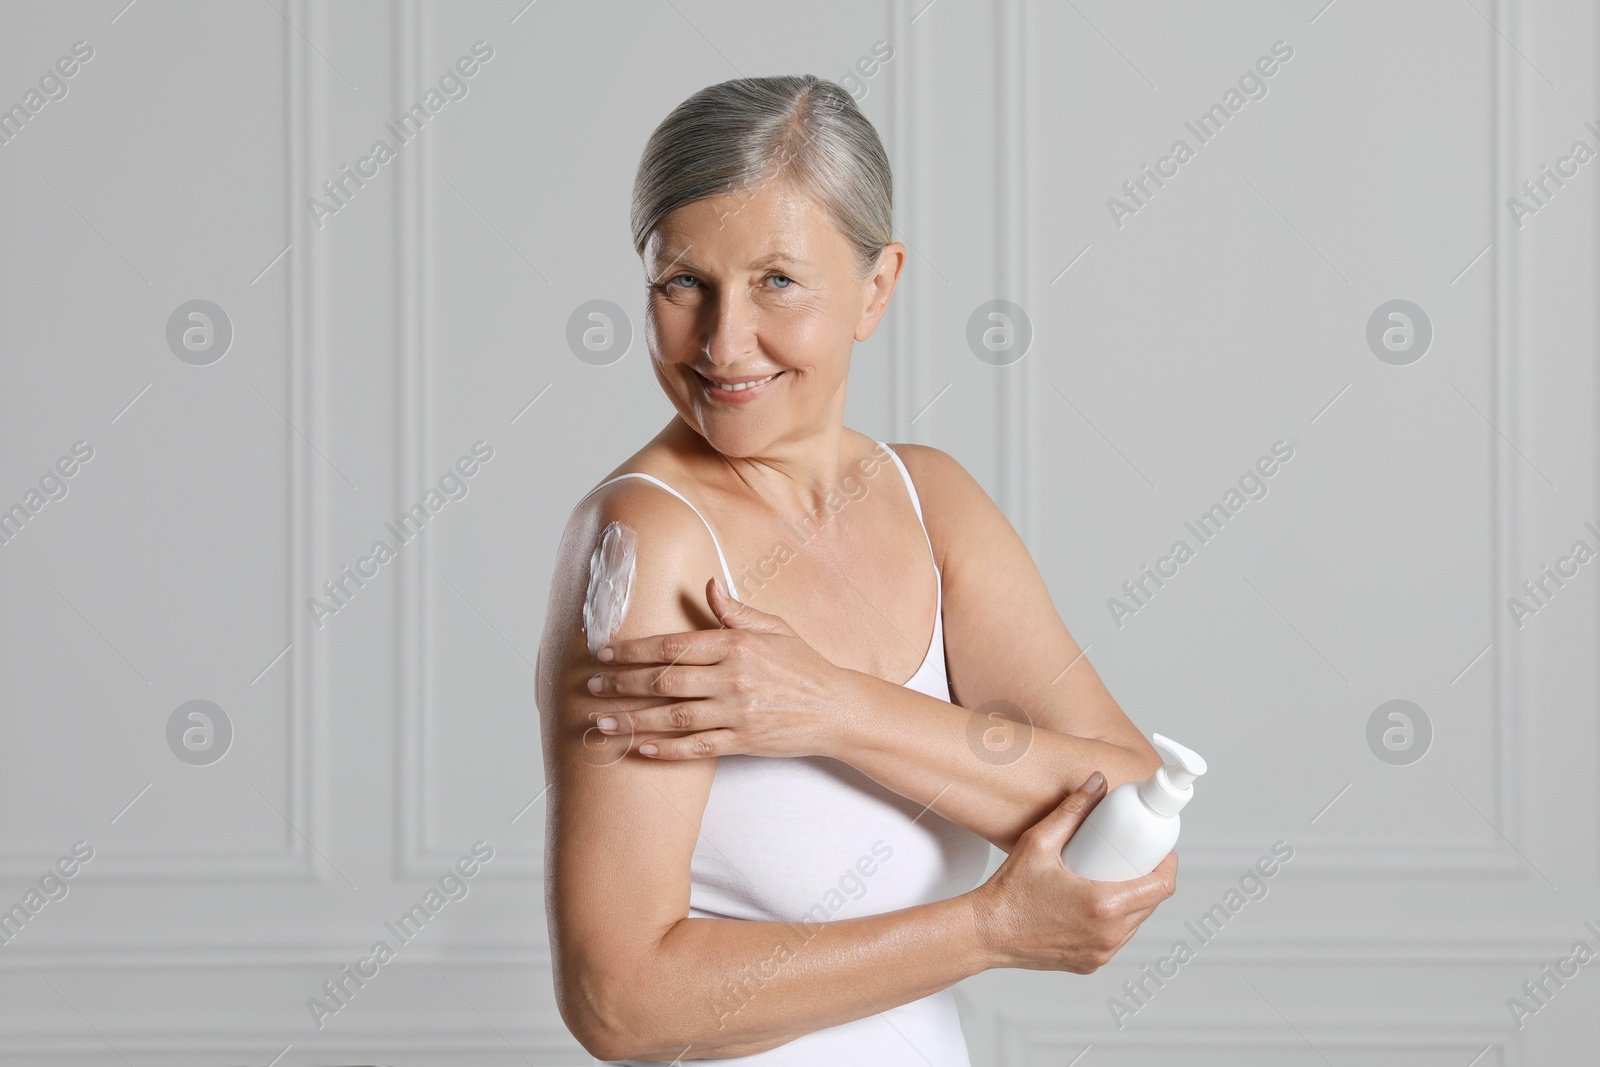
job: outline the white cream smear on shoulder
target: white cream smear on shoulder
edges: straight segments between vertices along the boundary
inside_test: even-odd
[[[583,611],[583,622],[589,654],[593,659],[601,647],[611,639],[621,627],[630,601],[636,565],[636,533],[620,521],[614,521],[606,526],[591,557],[589,583]]]

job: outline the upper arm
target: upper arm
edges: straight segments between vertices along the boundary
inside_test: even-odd
[[[1155,760],[1154,750],[1115,701],[1061,619],[1039,571],[1020,536],[978,482],[953,457],[930,445],[893,445],[913,475],[930,536],[940,556],[947,669],[953,700],[965,708],[979,710],[989,701],[1004,700],[1021,708],[1031,725],[1145,751]]]
[[[715,759],[656,761],[635,751],[641,734],[631,739],[601,735],[592,725],[602,711],[634,710],[670,701],[664,697],[598,697],[585,687],[598,664],[589,657],[582,621],[591,554],[608,522],[621,520],[637,534],[635,582],[618,639],[720,627],[705,601],[704,584],[718,567],[710,536],[694,512],[661,490],[631,479],[595,493],[574,512],[559,548],[538,660],[537,691],[546,782],[546,905],[558,999],[564,1019],[580,1039],[608,1033],[617,1025],[622,1006],[612,995],[629,984],[618,977],[637,977],[653,946],[688,912],[690,861],[715,769]]]

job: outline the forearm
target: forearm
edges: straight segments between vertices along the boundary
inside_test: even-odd
[[[780,1046],[802,1035],[864,1017],[928,996],[996,964],[983,942],[972,893],[882,914],[810,924],[695,918],[681,919],[663,936],[641,971],[619,978],[619,988],[627,990],[626,1004],[612,1021],[610,1040],[625,1053],[616,1059],[704,1059],[746,1055]]]
[[[852,671],[844,724],[826,755],[842,760],[899,795],[931,807],[933,811],[1009,852],[1019,836],[1097,769],[1105,775],[1108,790],[1126,781],[1145,779],[1159,764],[1152,751],[1140,752],[1115,744],[987,716],[867,674]]]

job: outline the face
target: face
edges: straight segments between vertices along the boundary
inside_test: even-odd
[[[644,248],[647,284],[646,334],[657,379],[685,421],[725,456],[751,456],[842,427],[847,374],[853,342],[868,339],[885,311],[905,256],[902,244],[887,245],[873,273],[861,279],[853,248],[811,198],[777,181],[752,190],[699,201],[676,210],[658,225]],[[773,376],[770,381],[734,392],[721,389],[712,378],[729,385]]]

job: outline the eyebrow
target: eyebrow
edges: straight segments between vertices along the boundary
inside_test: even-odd
[[[751,265],[756,268],[768,267],[781,263],[792,264],[798,266],[809,266],[810,262],[788,250],[778,249],[767,252]],[[681,267],[690,272],[699,272],[703,270],[698,264],[680,254],[669,256],[664,249],[656,258],[657,269],[662,270]]]

